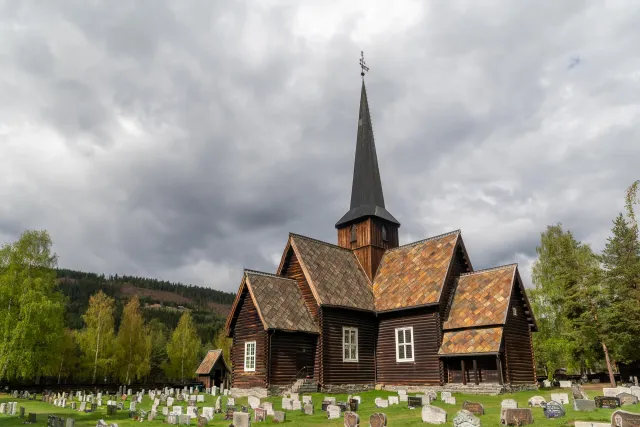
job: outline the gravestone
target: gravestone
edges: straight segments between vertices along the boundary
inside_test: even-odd
[[[593,399],[597,408],[601,408],[614,409],[620,407],[620,401],[617,397],[605,396],[597,396]]]
[[[171,406],[173,406],[174,402],[174,398],[170,397],[168,397],[166,403],[166,405],[170,407]]]
[[[268,416],[273,416],[274,414],[273,404],[270,402],[263,402],[262,404],[262,408],[266,410]]]
[[[302,410],[302,402],[299,400],[292,400],[292,410]]]
[[[285,422],[286,418],[286,413],[282,411],[274,411],[273,420],[273,421],[277,423],[281,423]]]
[[[157,411],[151,410],[153,411],[149,411],[148,416],[148,421],[153,421],[155,418],[157,414]]]
[[[325,396],[323,400],[323,402],[328,402],[335,405],[336,403],[336,398],[334,397],[329,397]]]
[[[423,401],[421,397],[412,396],[408,396],[407,402],[407,406],[410,408],[415,408],[423,406]]]
[[[348,403],[349,405],[349,410],[352,412],[357,412],[359,408],[359,400],[354,398],[350,398]]]
[[[165,406],[165,407],[162,408],[162,415],[166,417],[169,413],[169,408]]]
[[[80,405],[79,410],[77,411],[81,412],[85,412],[86,408],[86,402],[81,402]]]
[[[234,412],[233,415],[233,427],[249,427],[251,424],[251,419],[249,418],[249,414],[245,412]]]
[[[213,419],[214,417],[214,408],[212,407],[203,407],[202,410],[202,416],[208,419],[209,421]]]
[[[107,414],[108,416],[112,416],[117,414],[117,406],[115,405],[107,405]],[[72,404],[72,408],[73,406],[75,402],[73,403]]]
[[[518,402],[513,399],[506,399],[501,401],[501,408],[506,409],[504,408],[511,409],[517,409],[518,407]]]
[[[370,426],[371,427],[383,427],[387,425],[387,418],[386,414],[382,413],[375,413],[370,416],[369,422]]]
[[[569,404],[569,397],[567,393],[552,393],[551,396],[551,400],[562,404]]]
[[[233,419],[233,415],[236,411],[235,412],[235,407],[229,407],[229,405],[226,409],[224,420],[231,420]]]
[[[381,408],[386,408],[390,405],[389,404],[388,400],[377,397],[374,402],[375,402],[376,407]]]
[[[575,421],[574,427],[611,427],[611,424],[608,422],[604,423],[602,422],[582,421]]]
[[[544,408],[544,414],[546,418],[555,418],[565,416],[565,411],[561,403],[555,401],[551,401],[546,404]]]
[[[339,406],[331,404],[327,406],[327,415],[328,419],[336,419],[340,418],[341,414],[341,410]]]
[[[229,406],[234,406],[235,404],[235,398],[231,397],[228,397],[226,405]]]
[[[314,407],[312,403],[306,403],[305,405],[304,403],[303,411],[305,415],[313,415],[314,413]]]
[[[441,392],[440,400],[441,398],[442,402],[443,400],[444,402],[447,397],[451,397],[451,393],[449,392]]]
[[[455,405],[456,403],[456,397],[452,396],[451,397],[445,398],[444,403],[449,404]]]
[[[582,412],[583,411],[592,411],[596,409],[595,402],[591,400],[585,399],[574,399],[573,405],[574,409],[574,410]]]
[[[630,387],[626,387],[618,386],[617,388],[618,394],[622,393],[626,393],[631,394],[631,389]]]
[[[398,397],[400,402],[405,402],[409,399],[408,398],[406,390],[398,390],[397,393],[398,393]]]
[[[361,396],[353,396],[352,398],[353,400],[357,400],[358,404],[362,403],[361,402]]]
[[[344,427],[359,427],[360,423],[359,415],[358,414],[354,412],[349,411],[344,413]]]
[[[528,405],[531,407],[540,407],[544,405],[542,404],[546,404],[546,400],[541,396],[532,396],[528,401]]]
[[[291,399],[289,398],[282,398],[282,409],[287,410],[293,410],[293,404]]]
[[[75,427],[75,419],[71,418],[67,418],[66,420],[65,427]]]
[[[559,381],[560,388],[571,388],[572,386],[572,382],[570,381]]]
[[[20,410],[20,418],[24,418],[25,416],[25,407],[22,407],[21,405]]]
[[[531,408],[503,408],[501,411],[501,424],[506,425],[510,425],[519,426],[531,424],[533,423],[533,417]]]
[[[602,389],[603,391],[603,395],[606,397],[616,397],[619,392],[617,388],[606,388],[606,387]]]
[[[444,409],[435,406],[429,405],[424,405],[422,408],[422,421],[427,423],[434,424],[442,424],[446,423],[447,413]]]
[[[28,415],[27,422],[31,424],[35,424],[37,422],[36,419],[36,414],[34,413],[29,413]]]
[[[588,396],[582,387],[578,385],[574,385],[572,388],[572,392],[574,400],[575,399],[588,399]]]
[[[475,415],[484,415],[484,407],[482,404],[475,402],[465,401],[464,403],[463,401],[462,409],[464,409],[470,412]]]
[[[395,405],[399,404],[399,397],[397,396],[388,396],[388,399],[389,405]]]
[[[173,406],[172,411],[173,414],[178,415],[182,415],[182,406],[176,405],[177,406]]]
[[[453,421],[454,427],[477,427],[481,426],[481,420],[468,411],[463,409],[463,410],[459,411]]]
[[[185,415],[179,415],[178,417],[178,421],[180,425],[189,425],[190,423],[191,418],[189,415],[183,414]]]
[[[167,423],[173,425],[177,425],[178,423],[178,415],[174,414],[169,414],[166,418]]]
[[[187,415],[192,418],[197,418],[198,414],[197,407],[191,406],[186,408],[186,415]]]
[[[135,411],[136,409],[137,403],[135,401],[131,401],[133,402],[130,402],[130,406],[129,410],[131,411]]]
[[[611,419],[611,426],[618,427],[640,427],[640,414],[636,413],[633,413],[621,410],[617,410],[612,414]]]
[[[547,380],[543,380],[543,386],[546,388],[550,388],[551,386],[551,381]]]
[[[266,421],[267,417],[267,414],[265,410],[259,407],[254,409],[254,421],[259,422],[261,422]]]
[[[203,398],[206,396],[202,395],[197,395],[196,398],[196,402],[200,403],[204,403],[205,399]]]
[[[307,395],[303,395],[302,397],[302,401],[304,404],[309,403],[312,401],[312,396]]]
[[[218,396],[215,403],[215,412],[217,413],[221,412],[221,398],[222,397]]]
[[[629,393],[624,392],[619,394],[616,397],[620,400],[620,404],[623,406],[628,405],[634,405],[638,404],[638,399],[639,398],[634,395]]]

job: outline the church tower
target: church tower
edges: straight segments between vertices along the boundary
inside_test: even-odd
[[[373,280],[385,250],[399,246],[398,231],[400,224],[385,208],[383,193],[376,152],[373,132],[365,85],[363,78],[361,92],[356,151],[353,178],[350,209],[335,225],[338,231],[338,246],[353,250],[369,278]]]

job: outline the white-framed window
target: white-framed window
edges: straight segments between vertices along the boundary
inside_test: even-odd
[[[358,362],[358,329],[351,327],[343,327],[343,362]]]
[[[414,360],[413,328],[414,327],[405,327],[401,328],[395,328],[396,350],[396,362],[413,362]]]
[[[513,316],[516,317],[517,317],[517,309],[518,308],[514,307],[512,309]]]
[[[249,342],[245,342],[244,365],[244,371],[251,372],[255,371],[256,363],[256,341],[251,341]]]

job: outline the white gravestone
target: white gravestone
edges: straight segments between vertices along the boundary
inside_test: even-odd
[[[407,402],[408,400],[408,398],[406,390],[398,390],[397,393],[398,393],[398,397],[400,402]]]
[[[501,402],[501,408],[508,409],[517,409],[518,407],[518,402],[513,399],[506,399]]]
[[[235,404],[235,398],[231,397],[229,397],[226,404],[229,406],[234,406]]]
[[[442,424],[446,423],[447,413],[444,409],[434,406],[428,405],[422,406],[422,420],[427,423],[434,424]]]
[[[270,402],[263,402],[262,404],[263,410],[264,408],[268,416],[273,416],[274,414],[273,404]]]
[[[166,402],[167,406],[173,406],[174,400],[174,398],[170,397],[168,397]]]
[[[574,427],[611,427],[611,423],[607,422],[607,423],[602,422],[582,421],[575,421]]]
[[[551,400],[554,401],[558,402],[564,405],[569,404],[569,398],[568,393],[552,393],[551,396]]]
[[[449,404],[455,405],[456,403],[456,397],[452,396],[450,397],[445,398],[444,403]]]
[[[292,404],[292,400],[288,398],[282,398],[282,409],[287,410],[293,410]]]
[[[292,403],[292,409],[295,410],[302,410],[302,402],[299,400],[293,400]]]
[[[389,405],[389,401],[378,397],[379,398],[376,398],[374,402],[375,402],[376,407],[381,408],[387,408]]]
[[[334,397],[329,397],[325,396],[323,400],[323,402],[330,402],[330,403],[335,405],[336,403],[336,398]]]
[[[173,414],[178,415],[182,415],[182,406],[173,406],[172,411]]]
[[[390,396],[389,395],[388,400],[389,405],[395,405],[399,404],[399,397],[397,396]]]
[[[192,418],[197,418],[198,414],[197,413],[197,408],[193,406],[191,406],[186,408],[186,415],[187,415]]]
[[[261,403],[259,398],[255,396],[248,396],[248,403],[251,408],[255,410],[256,408],[260,407],[260,403]]]
[[[311,403],[312,401],[312,396],[304,395],[302,397],[302,401],[304,404]]]
[[[333,405],[328,405],[327,408],[328,419],[337,419],[341,417],[341,410],[339,406]]]
[[[547,380],[543,380],[543,384],[545,388],[550,388],[551,386],[551,381]]]
[[[533,396],[535,397],[531,397],[528,401],[529,406],[532,407],[539,407],[543,405],[541,404],[546,404],[546,399],[543,398],[545,397],[539,396]]]
[[[633,395],[639,398],[640,398],[640,387],[636,386],[632,386],[631,388],[630,386],[631,394]]]
[[[572,385],[571,381],[559,381],[559,384],[561,388],[571,388],[572,386]]]
[[[169,413],[169,408],[167,407],[163,407],[162,410],[162,415],[166,417]]]
[[[203,417],[207,418],[208,422],[209,421],[213,420],[214,416],[214,408],[212,407],[203,407],[202,414]]]
[[[451,393],[449,392],[441,392],[441,396],[440,399],[444,402],[447,397],[451,397]]]
[[[361,397],[359,396],[353,396],[352,399],[357,400],[358,404],[361,404]]]
[[[479,418],[475,416],[470,412],[466,410],[460,410],[457,414],[453,421],[454,427],[477,427],[481,426],[481,422]]]
[[[196,396],[196,401],[199,403],[204,403],[205,399],[203,398],[205,397],[204,394],[200,394]]]
[[[630,392],[632,391],[630,387],[622,387],[618,386],[617,388],[618,392],[617,392],[618,394],[623,393],[633,394]]]
[[[603,388],[603,395],[607,397],[616,397],[618,393],[618,389],[616,388]]]

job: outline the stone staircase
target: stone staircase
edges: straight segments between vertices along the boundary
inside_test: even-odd
[[[316,380],[310,379],[297,379],[291,388],[291,393],[299,393],[304,394],[317,393],[318,389],[318,384]]]

